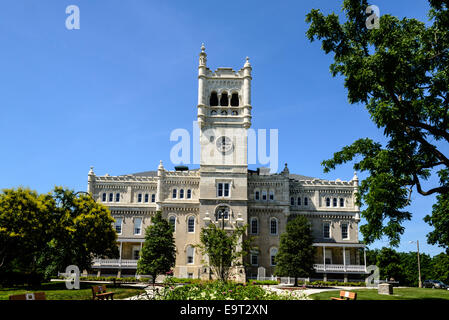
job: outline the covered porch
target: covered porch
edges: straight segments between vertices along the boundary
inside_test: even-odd
[[[366,258],[365,245],[357,243],[314,243],[313,246],[317,248],[315,262],[313,266],[316,273],[323,274],[323,280],[327,282],[327,274],[343,274],[345,282],[347,282],[348,274],[367,274],[366,265]],[[362,254],[363,256],[363,262],[362,259]]]
[[[133,238],[125,239],[127,238],[117,239],[119,250],[119,259],[101,259],[97,258],[93,260],[92,268],[97,270],[97,276],[101,275],[102,270],[108,269],[112,269],[117,270],[117,277],[121,277],[122,270],[137,270],[137,262],[139,258],[139,254],[144,242],[144,239]]]

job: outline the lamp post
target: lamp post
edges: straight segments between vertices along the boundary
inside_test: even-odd
[[[419,240],[416,241],[417,247],[417,253],[418,265],[419,281],[419,288],[422,288],[421,274],[420,267],[420,262],[419,245]],[[409,243],[415,243],[415,241],[409,241]]]

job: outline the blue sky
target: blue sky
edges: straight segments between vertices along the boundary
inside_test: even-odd
[[[2,2],[0,13],[0,133],[2,140],[0,159],[0,188],[26,186],[41,192],[48,192],[57,184],[77,190],[86,190],[88,167],[94,166],[96,174],[118,175],[156,169],[160,159],[171,170],[170,150],[175,143],[168,140],[173,129],[184,128],[192,132],[192,123],[196,118],[198,56],[201,44],[205,42],[209,68],[226,67],[241,69],[248,55],[253,68],[252,97],[253,129],[279,129],[279,169],[287,161],[290,172],[327,179],[351,180],[353,174],[352,165],[345,165],[326,175],[320,163],[342,147],[364,136],[383,142],[382,132],[373,125],[363,106],[349,105],[341,78],[332,78],[328,70],[333,56],[326,56],[320,48],[320,42],[310,43],[306,37],[305,15],[313,8],[319,8],[326,13],[339,12],[341,1],[196,1],[159,1],[137,0],[128,1],[42,0],[38,1],[11,0]],[[443,251],[438,247],[427,245],[425,235],[432,229],[421,220],[431,209],[435,197],[422,197],[414,194],[412,207],[413,219],[405,224],[406,230],[398,250],[411,251],[417,247],[408,241],[419,239],[422,252],[433,255]],[[372,2],[380,8],[380,13],[425,20],[428,6],[426,1],[379,1]],[[80,8],[80,30],[66,30],[66,7],[73,4]],[[388,245],[386,241],[377,241],[371,248]]]

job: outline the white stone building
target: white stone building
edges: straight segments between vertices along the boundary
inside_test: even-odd
[[[206,65],[206,54],[203,46],[199,56],[197,121],[200,127],[201,160],[199,169],[190,170],[186,167],[177,167],[175,171],[167,171],[161,162],[156,171],[151,171],[118,176],[96,176],[92,168],[88,175],[88,192],[98,201],[107,205],[116,221],[120,260],[95,259],[92,268],[103,273],[135,273],[138,256],[144,240],[145,228],[150,224],[152,215],[158,210],[174,225],[177,250],[176,266],[174,272],[177,277],[209,278],[209,269],[202,264],[201,253],[192,246],[199,243],[200,230],[209,223],[224,223],[224,227],[231,229],[237,224],[249,224],[248,233],[254,236],[257,249],[247,259],[246,278],[256,278],[258,267],[265,267],[267,277],[273,274],[275,256],[279,247],[280,235],[285,229],[288,217],[294,215],[305,215],[311,222],[315,239],[316,255],[316,277],[349,279],[366,273],[366,263],[363,254],[364,246],[358,240],[359,207],[354,202],[359,180],[356,175],[349,181],[329,181],[290,173],[286,165],[282,172],[270,175],[268,168],[260,168],[256,171],[248,169],[247,152],[247,130],[251,125],[251,66],[248,59],[240,71],[222,67],[212,72]]]

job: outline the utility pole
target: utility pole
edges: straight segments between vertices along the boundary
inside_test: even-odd
[[[419,240],[417,240],[417,246],[418,264],[419,280],[419,288],[422,288],[421,274],[420,267],[420,261],[419,244]]]

